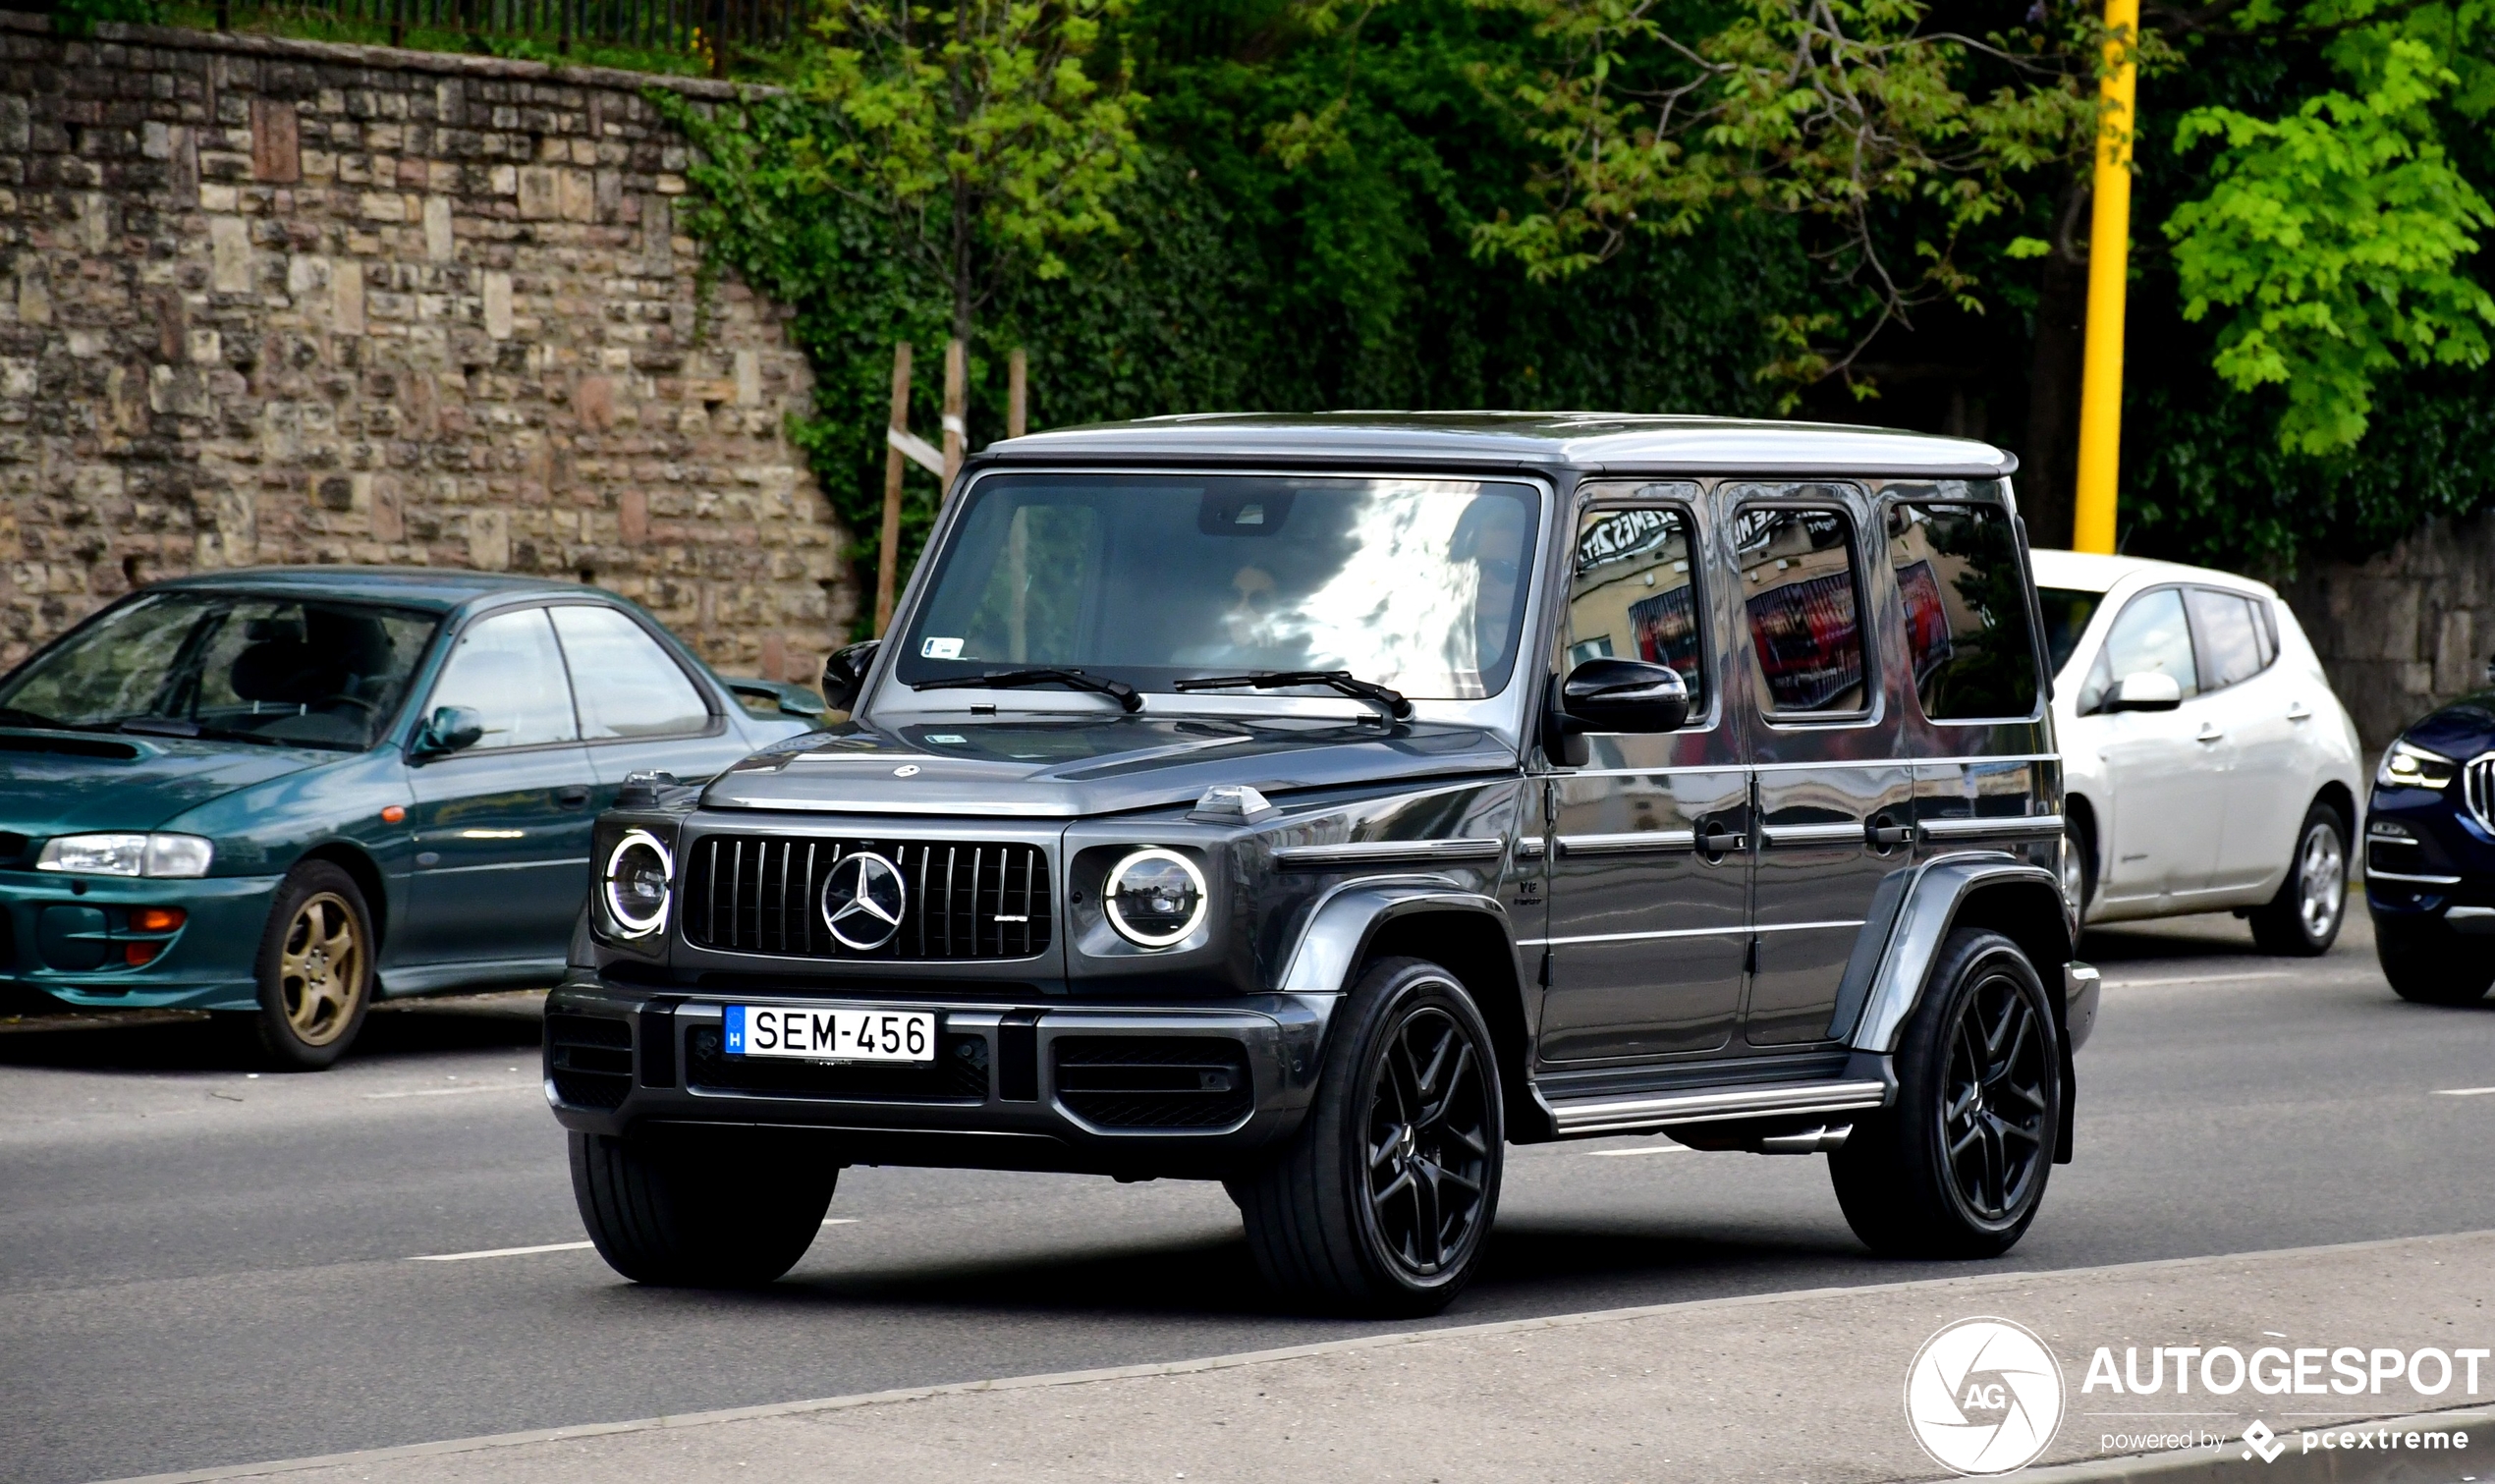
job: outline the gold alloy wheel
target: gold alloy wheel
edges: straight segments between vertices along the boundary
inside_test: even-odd
[[[324,1046],[337,1039],[350,1024],[364,989],[364,949],[356,917],[348,903],[335,893],[321,892],[305,900],[286,929],[279,968],[279,987],[284,1013],[294,1035],[306,1046]]]

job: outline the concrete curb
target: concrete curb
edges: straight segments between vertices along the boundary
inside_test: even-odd
[[[2297,1432],[2280,1435],[2287,1450],[2268,1462],[2253,1458],[2240,1441],[2220,1450],[2189,1449],[2166,1454],[2126,1456],[2032,1469],[2014,1475],[2024,1484],[2243,1484],[2257,1479],[2272,1484],[2353,1484],[2395,1477],[2407,1478],[2438,1463],[2455,1464],[2495,1445],[2495,1409],[2468,1407],[2446,1411],[2338,1424],[2306,1430],[2315,1435],[2417,1433],[2454,1436],[2454,1447],[2434,1450],[2301,1450]],[[2488,1458],[2487,1472],[2495,1473],[2495,1457]]]
[[[196,1484],[275,1476],[314,1469],[451,1456],[480,1451],[854,1409],[948,1397],[1192,1374],[1429,1343],[1577,1328],[1698,1312],[1782,1306],[1884,1292],[1976,1292],[2084,1275],[2118,1275],[2235,1266],[2414,1245],[2420,1237],[2396,1238],[2056,1270],[2012,1270],[1969,1276],[1801,1290],[1370,1335],[1336,1341],[1173,1361],[971,1381],[600,1423],[581,1424],[135,1477],[112,1484]],[[2108,1459],[2066,1467],[2085,1470],[2117,1465],[2112,1472],[2069,1472],[2064,1468],[2034,1470],[2019,1478],[2077,1484],[2109,1484],[2135,1478],[2189,1482],[2200,1476],[2171,1471],[2186,1461],[2207,1465],[2207,1456],[2193,1453],[2189,1458]],[[2260,1474],[2264,1478],[2327,1481],[2334,1484],[2361,1476],[2343,1474]],[[2227,1480],[2246,1477],[2240,1467]]]

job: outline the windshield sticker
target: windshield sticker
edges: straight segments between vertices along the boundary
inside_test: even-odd
[[[964,642],[963,638],[930,636],[922,639],[920,654],[924,659],[955,660],[961,657]]]

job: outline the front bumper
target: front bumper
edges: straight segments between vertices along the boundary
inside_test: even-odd
[[[253,962],[279,877],[126,878],[20,870],[0,871],[0,982],[82,1007],[212,1009],[250,1009],[257,1005]],[[186,914],[182,927],[167,933],[137,932],[128,926],[128,912],[141,907],[178,907]],[[131,966],[124,952],[133,943],[155,943],[154,957],[142,965]]]
[[[878,999],[867,986],[846,993],[690,993],[603,981],[577,970],[546,1004],[545,1092],[561,1124],[575,1131],[615,1134],[648,1124],[809,1127],[836,1137],[843,1163],[1068,1171],[1137,1177],[1221,1177],[1297,1129],[1312,1095],[1325,1029],[1339,995],[1264,995],[1176,1004],[926,997],[921,991]],[[938,1057],[925,1069],[725,1056],[719,1047],[722,1011],[728,1004],[925,1010],[938,1015]]]
[[[2459,784],[2443,792],[2416,788],[2374,788],[2368,801],[2365,835],[2365,892],[2368,907],[2378,918],[2416,921],[2445,916],[2458,931],[2483,930],[2495,902],[2495,836],[2461,804]]]

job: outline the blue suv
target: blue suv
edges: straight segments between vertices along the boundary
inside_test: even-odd
[[[2387,747],[2375,776],[2367,809],[2365,885],[2381,964],[2394,990],[2406,1000],[2458,1006],[2477,1002],[2495,982],[2495,687],[2458,699],[2413,724]]]

